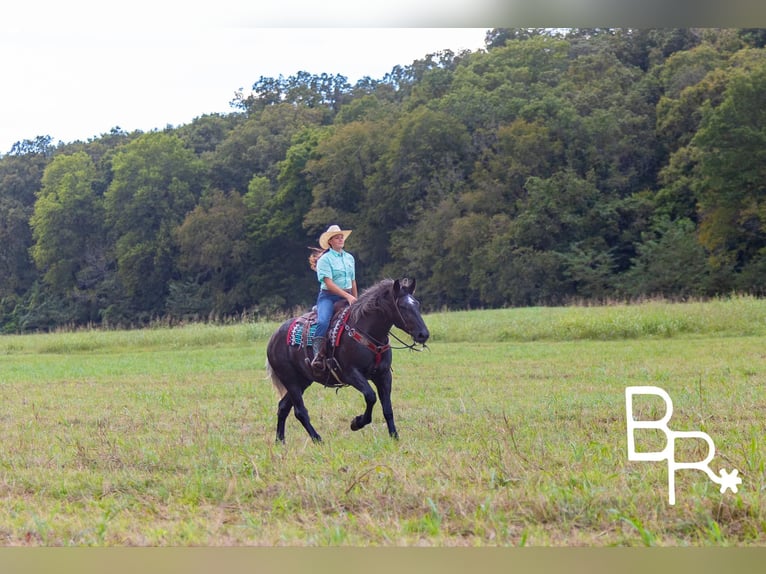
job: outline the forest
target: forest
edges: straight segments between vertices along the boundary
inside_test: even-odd
[[[318,285],[308,263],[309,249],[330,223],[354,230],[345,247],[355,256],[361,289],[384,277],[415,277],[424,310],[462,309],[590,303],[658,296],[678,300],[742,293],[763,296],[766,272],[766,29],[488,29],[484,50],[429,54],[378,79],[366,77],[352,85],[345,76],[329,73],[257,78],[248,92],[233,92],[230,114],[202,115],[188,124],[129,134],[118,127],[89,141],[53,142],[49,135],[21,141],[0,157],[0,333],[17,333],[78,326],[135,327],[158,321],[218,321],[241,317],[268,317],[312,305]]]

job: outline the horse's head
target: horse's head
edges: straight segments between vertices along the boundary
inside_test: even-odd
[[[401,329],[410,335],[416,343],[423,344],[428,340],[430,334],[421,314],[419,301],[414,296],[416,285],[415,279],[404,279],[402,280],[395,280],[393,284],[393,295],[397,312],[394,317],[394,325]]]

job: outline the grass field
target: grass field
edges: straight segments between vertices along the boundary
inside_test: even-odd
[[[766,545],[766,301],[743,297],[700,303],[669,303],[437,313],[425,317],[433,335],[427,352],[394,351],[394,404],[401,440],[390,440],[378,405],[371,425],[358,433],[349,430],[349,421],[363,410],[363,397],[352,389],[331,390],[315,385],[306,392],[306,403],[325,444],[313,445],[294,416],[288,419],[286,446],[274,444],[276,395],[264,372],[265,344],[276,323],[205,325],[135,331],[93,331],[0,337],[0,545],[152,545],[607,546]],[[737,493],[725,492],[696,469],[676,473],[676,505],[668,505],[668,474],[665,462],[629,462],[626,449],[625,386],[654,385],[664,388],[674,400],[673,430],[707,432],[717,446],[711,469],[738,469],[743,481]],[[676,455],[692,462],[705,457],[705,443],[690,441]],[[660,417],[662,410],[648,398],[638,406],[645,417]],[[641,439],[652,448],[663,448],[661,441],[650,433]]]

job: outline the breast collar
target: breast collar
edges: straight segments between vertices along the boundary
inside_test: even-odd
[[[349,336],[355,341],[374,353],[375,356],[374,361],[375,369],[379,366],[382,360],[383,356],[391,347],[388,343],[382,344],[378,344],[369,337],[354,327],[352,327],[347,324],[349,313],[346,313],[342,321],[342,327]]]

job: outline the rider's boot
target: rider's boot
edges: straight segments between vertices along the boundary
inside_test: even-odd
[[[325,347],[326,337],[315,337],[313,341],[313,345],[314,357],[311,363],[311,367],[314,373],[322,374],[326,370],[325,359]]]

